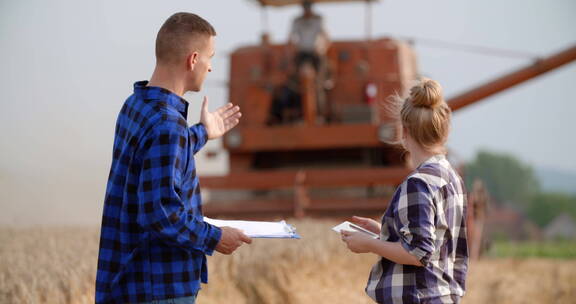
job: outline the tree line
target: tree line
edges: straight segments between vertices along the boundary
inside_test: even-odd
[[[520,211],[530,220],[539,226],[544,227],[560,214],[569,214],[576,220],[576,195],[567,193],[543,191],[532,167],[509,154],[486,151],[479,151],[475,159],[466,165],[464,175],[467,188],[471,189],[472,184],[475,179],[482,179],[492,199],[491,203],[501,206],[508,206]]]

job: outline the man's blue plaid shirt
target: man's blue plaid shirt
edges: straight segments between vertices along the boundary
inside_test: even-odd
[[[181,297],[194,295],[200,289],[200,282],[207,283],[206,254],[211,255],[221,237],[221,230],[204,222],[202,218],[200,189],[193,156],[207,142],[207,132],[201,123],[188,128],[187,119],[188,103],[180,97],[162,88],[146,86],[146,81],[134,84],[134,94],[127,99],[119,114],[116,126],[112,164],[106,192],[101,230],[96,289],[96,303],[131,303]]]

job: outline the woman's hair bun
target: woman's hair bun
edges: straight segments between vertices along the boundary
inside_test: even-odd
[[[410,93],[409,100],[413,106],[418,107],[434,108],[440,105],[444,102],[443,98],[442,89],[439,83],[433,80],[429,79],[422,79],[418,84],[411,88]]]

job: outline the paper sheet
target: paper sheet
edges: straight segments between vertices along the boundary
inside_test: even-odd
[[[257,221],[227,220],[221,220],[204,217],[204,221],[215,226],[220,227],[228,226],[242,230],[247,236],[254,238],[294,238],[299,239],[300,237],[296,232],[295,228],[284,221],[275,222]]]
[[[379,238],[379,235],[370,231],[367,230],[357,225],[347,221],[344,222],[332,228],[332,230],[333,230],[339,233],[343,230],[351,232],[360,232],[365,233],[375,239]]]

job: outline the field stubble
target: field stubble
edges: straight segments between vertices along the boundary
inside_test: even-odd
[[[296,226],[303,238],[299,240],[284,240],[256,239],[252,245],[241,247],[234,255],[228,256],[217,254],[209,258],[210,283],[204,286],[196,303],[203,304],[228,303],[276,303],[280,304],[315,303],[372,303],[363,291],[371,265],[377,260],[374,256],[366,254],[357,255],[348,252],[336,233],[329,230],[334,221],[305,220],[290,222]],[[98,240],[98,230],[94,228],[60,227],[58,228],[0,229],[0,303],[93,303]],[[499,259],[491,258],[472,263],[468,281],[468,291],[463,304],[491,303],[576,303],[576,260],[514,259]]]

